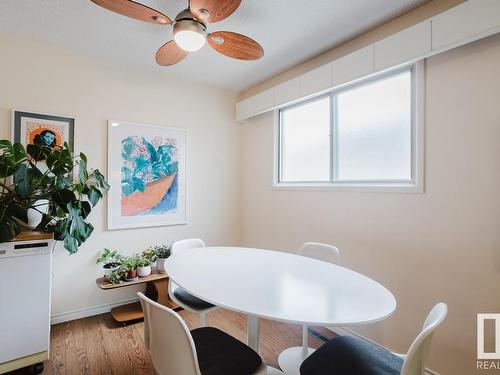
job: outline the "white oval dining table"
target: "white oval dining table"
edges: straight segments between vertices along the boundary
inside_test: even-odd
[[[361,274],[346,268],[318,260],[289,253],[260,249],[236,247],[207,247],[180,251],[166,260],[166,267],[169,277],[176,283],[186,289],[189,293],[215,305],[248,315],[248,345],[259,353],[259,318],[308,326],[345,327],[372,323],[388,318],[396,310],[396,300],[390,291],[377,282]],[[304,358],[297,351],[293,360],[288,358],[286,362],[294,362],[285,373],[298,373],[300,364]]]

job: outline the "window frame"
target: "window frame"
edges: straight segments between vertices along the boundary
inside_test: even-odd
[[[424,193],[424,177],[423,173],[424,161],[424,87],[425,81],[424,60],[418,62],[375,74],[365,78],[343,84],[333,89],[319,93],[289,105],[274,110],[274,148],[273,189],[280,190],[323,190],[346,191]],[[363,86],[399,74],[411,70],[411,177],[410,181],[372,180],[340,181],[336,180],[336,174],[338,170],[338,159],[335,155],[337,139],[336,134],[336,99],[338,94],[344,91]],[[291,108],[325,98],[330,97],[330,181],[306,182],[281,181],[282,157],[282,111]]]

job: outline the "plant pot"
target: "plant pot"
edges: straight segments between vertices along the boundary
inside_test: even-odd
[[[28,219],[27,223],[27,227],[31,229],[35,229],[42,220],[43,214],[47,214],[49,207],[49,201],[46,199],[40,199],[35,202],[34,205],[36,209],[30,207],[27,211],[27,215]]]
[[[113,271],[117,270],[120,267],[118,263],[108,263],[103,266],[104,273],[104,277],[109,277]]]
[[[137,277],[137,269],[133,269],[135,270],[131,270],[127,271],[126,276],[126,280],[129,281],[135,280]]]
[[[137,272],[138,276],[141,277],[145,277],[150,275],[151,273],[151,267],[150,265],[148,266],[142,266],[138,267]]]
[[[165,264],[165,263],[168,258],[157,258],[156,263],[157,261],[157,269],[159,273],[166,273]]]

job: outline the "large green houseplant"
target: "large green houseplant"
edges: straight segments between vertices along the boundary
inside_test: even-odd
[[[71,253],[77,252],[78,248],[91,234],[94,228],[86,219],[94,206],[101,200],[105,191],[109,190],[109,185],[98,169],[92,170],[87,169],[87,158],[82,152],[77,156],[73,156],[67,144],[60,148],[52,148],[35,145],[28,145],[26,150],[22,144],[17,143],[13,144],[7,140],[0,140],[0,242],[9,241],[22,231],[27,219],[28,208],[39,211],[42,215],[42,220],[34,230],[53,233],[56,240],[63,241],[65,248]],[[46,212],[40,210],[39,200],[44,200],[48,206]]]

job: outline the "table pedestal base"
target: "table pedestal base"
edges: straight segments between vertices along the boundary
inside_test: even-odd
[[[308,356],[312,354],[315,350],[311,348],[307,348],[305,351],[303,347],[293,347],[285,350],[279,355],[278,362],[280,367],[286,375],[300,375],[300,367],[302,363]]]
[[[248,316],[247,335],[247,342],[248,346],[254,350],[256,352],[260,354],[260,323],[259,318],[252,316]]]
[[[272,367],[268,366],[267,367],[267,375],[286,375],[281,371]]]

